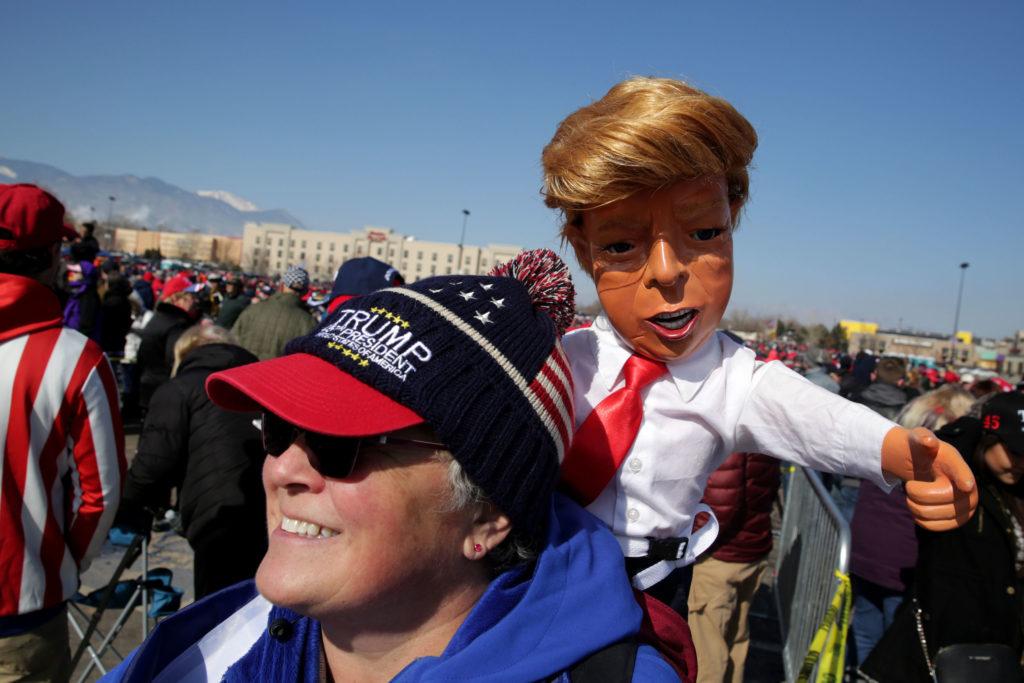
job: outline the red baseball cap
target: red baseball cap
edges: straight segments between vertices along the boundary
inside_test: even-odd
[[[79,237],[75,230],[64,223],[65,208],[54,196],[34,185],[28,184],[0,184],[0,250],[10,250],[17,251],[48,246],[65,239],[75,239]]]
[[[228,410],[249,412],[268,411],[301,428],[322,434],[337,436],[369,436],[398,430],[425,422],[424,417],[340,369],[335,365],[312,354],[295,353],[281,357],[237,367],[210,375],[206,383],[207,392],[214,403]]]

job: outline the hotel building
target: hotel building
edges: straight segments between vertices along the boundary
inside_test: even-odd
[[[435,275],[457,274],[486,274],[496,264],[508,261],[522,250],[520,246],[492,244],[483,247],[464,245],[461,249],[461,265],[459,244],[421,241],[386,228],[368,227],[346,233],[304,230],[287,224],[265,223],[246,223],[242,240],[241,266],[243,271],[265,275],[281,274],[292,264],[304,265],[313,280],[329,281],[333,279],[338,267],[348,259],[369,256],[395,266],[409,283]]]

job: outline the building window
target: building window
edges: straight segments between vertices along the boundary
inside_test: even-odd
[[[384,251],[382,246],[378,246],[376,249],[376,254],[379,256],[383,256]]]
[[[254,240],[254,244],[259,245],[260,243],[260,237],[258,236],[256,236]]]
[[[418,263],[416,265],[416,271],[417,273],[421,272],[422,268],[422,264]]]
[[[346,244],[344,245],[343,246],[343,252],[347,253],[349,250],[349,246],[350,245]]]
[[[433,253],[432,256],[432,262],[436,262],[437,260],[437,253]]]
[[[318,264],[321,260],[321,254],[319,253],[317,253],[315,259]]]
[[[452,254],[448,254],[447,258],[447,262],[450,263],[454,262],[453,261],[453,256]]]
[[[283,246],[284,242],[283,238],[279,238],[278,241],[278,245],[279,247]]]
[[[445,274],[449,275],[453,272],[452,271],[451,267],[446,267],[445,272]]]
[[[423,252],[422,251],[418,251],[416,256],[417,260],[422,260],[423,256]]]
[[[485,259],[481,259],[481,267],[486,267],[487,265],[487,260]]]
[[[294,239],[290,239],[289,242],[289,247],[291,248],[295,247],[295,243]]]
[[[306,256],[305,252],[303,251],[304,252],[300,252],[299,258],[303,261],[305,260]]]
[[[282,250],[279,249],[277,253],[277,257],[280,258],[282,257]]]
[[[332,252],[335,251],[335,243],[331,242],[329,246],[329,250]]]
[[[403,250],[403,259],[408,259],[409,255],[409,254],[408,250]]]
[[[305,240],[302,240],[301,242],[301,246],[304,250],[305,249],[307,245]]]

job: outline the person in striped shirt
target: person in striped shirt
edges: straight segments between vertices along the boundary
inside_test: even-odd
[[[0,680],[68,680],[70,660],[65,603],[78,589],[79,574],[101,547],[118,505],[126,465],[115,378],[100,346],[63,324],[60,305],[53,290],[62,240],[78,237],[64,222],[64,208],[55,197],[33,185],[0,185],[0,578]]]

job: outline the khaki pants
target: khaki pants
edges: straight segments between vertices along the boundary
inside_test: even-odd
[[[688,620],[697,653],[698,665],[698,683],[741,683],[749,644],[749,627],[748,620],[751,603],[767,564],[762,561],[751,563],[733,563],[720,561],[709,556],[695,563],[688,604],[689,610]]]
[[[18,635],[0,638],[0,683],[42,682],[65,683],[70,677],[70,656],[67,615],[66,610],[61,610],[57,616],[31,631]]]

